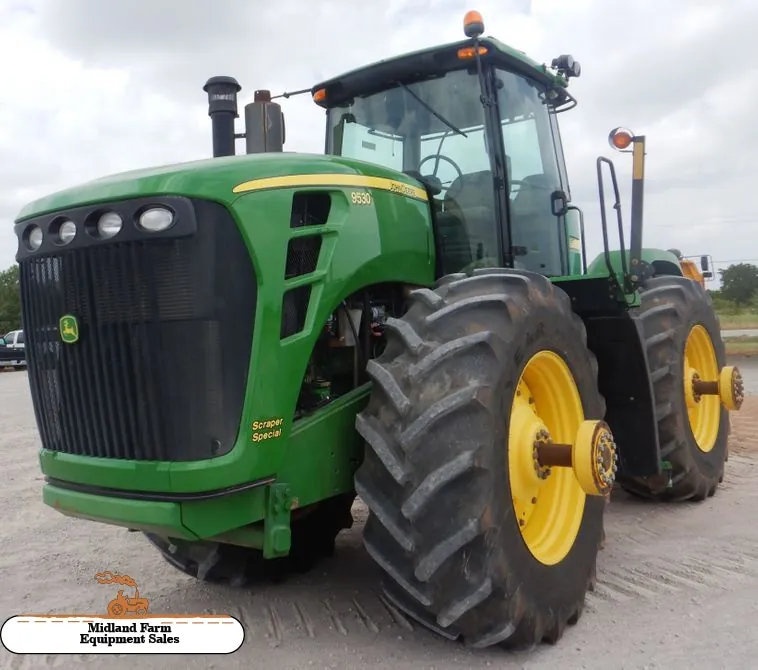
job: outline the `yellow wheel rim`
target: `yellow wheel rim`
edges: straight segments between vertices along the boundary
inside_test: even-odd
[[[507,449],[510,486],[513,504],[522,537],[533,556],[543,564],[554,565],[563,560],[572,548],[580,528],[584,511],[586,496],[571,467],[556,467],[549,470],[540,467],[535,457],[535,438],[545,430],[555,442],[572,444],[584,418],[581,398],[569,368],[561,357],[552,351],[543,350],[531,357],[521,374],[511,411]]]
[[[720,399],[718,395],[702,395],[698,397],[693,393],[693,380],[698,378],[704,381],[715,381],[719,379],[719,368],[713,343],[706,329],[699,324],[691,329],[685,346],[684,363],[684,390],[690,426],[698,448],[703,452],[710,452],[714,447],[718,435],[721,413]]]

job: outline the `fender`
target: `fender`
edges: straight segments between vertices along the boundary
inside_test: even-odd
[[[675,254],[666,250],[654,248],[642,248],[641,259],[645,265],[651,267],[654,275],[667,275],[684,276],[680,261]],[[628,269],[631,255],[629,251],[613,250],[609,252],[610,262],[614,272],[618,275],[623,272],[622,255]],[[598,254],[588,267],[587,273],[591,275],[610,275],[604,254]]]
[[[611,276],[605,254],[599,254],[589,266],[585,280],[556,282],[572,296],[576,310],[583,319],[587,329],[588,345],[598,359],[599,368],[598,387],[606,402],[606,420],[611,427],[617,442],[620,460],[618,478],[641,477],[659,474],[661,470],[659,437],[657,427],[653,389],[647,365],[647,354],[640,322],[634,305],[622,308],[607,299],[602,303],[602,278]],[[641,257],[648,275],[671,275],[684,276],[681,265],[676,255],[669,251],[653,248],[644,248]],[[608,253],[613,274],[619,277],[623,275],[623,260],[628,270],[630,253],[615,250]],[[581,301],[580,283],[598,282],[599,289],[592,296],[593,309],[587,309],[586,301]],[[626,353],[619,357],[619,351]],[[638,295],[634,302],[638,305]]]
[[[598,360],[598,387],[606,402],[605,419],[613,432],[619,451],[619,466],[618,479],[656,475],[660,473],[660,449],[652,384],[648,370],[647,352],[639,320],[632,309],[625,312],[604,316],[591,316],[584,319],[587,330],[587,344]]]

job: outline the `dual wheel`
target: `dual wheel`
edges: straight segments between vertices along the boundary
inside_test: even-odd
[[[581,615],[587,590],[594,586],[597,554],[604,540],[603,515],[616,474],[616,449],[611,431],[603,421],[606,407],[597,387],[597,361],[587,346],[584,323],[572,310],[569,297],[546,278],[529,272],[489,269],[445,277],[434,290],[415,290],[411,309],[399,320],[390,320],[388,344],[382,355],[367,366],[373,382],[372,399],[355,424],[367,444],[364,461],[356,474],[356,491],[371,511],[363,534],[366,549],[383,571],[385,595],[400,609],[440,635],[477,647],[529,647],[544,641],[555,643]],[[638,494],[666,500],[711,495],[723,473],[728,423],[725,406],[741,403],[740,375],[734,370],[723,370],[724,354],[717,321],[706,296],[694,283],[676,276],[652,280],[634,317],[643,320],[663,461],[668,465],[663,477],[624,483]]]
[[[714,494],[724,475],[724,466],[728,456],[729,410],[739,410],[744,399],[744,386],[740,373],[735,367],[725,366],[726,356],[719,323],[708,294],[699,284],[684,277],[661,276],[650,279],[641,291],[641,305],[633,314],[640,320],[647,353],[649,375],[652,383],[663,473],[658,476],[621,481],[622,487],[634,495],[660,501],[701,501]]]

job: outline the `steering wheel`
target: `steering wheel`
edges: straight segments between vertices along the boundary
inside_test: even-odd
[[[419,163],[417,168],[420,173],[421,171],[421,166],[426,162],[432,159],[437,159],[437,162],[441,160],[450,164],[458,173],[458,177],[463,178],[463,173],[457,163],[450,158],[444,155],[440,154],[432,154],[422,159]],[[437,169],[436,167],[431,176],[437,177]]]

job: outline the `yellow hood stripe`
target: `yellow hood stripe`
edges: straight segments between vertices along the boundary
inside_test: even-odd
[[[383,190],[427,202],[428,196],[425,189],[387,178],[360,175],[338,174],[300,174],[256,179],[241,183],[233,188],[233,193],[239,194],[255,191],[279,188],[291,188],[307,186],[340,187],[369,188]]]

